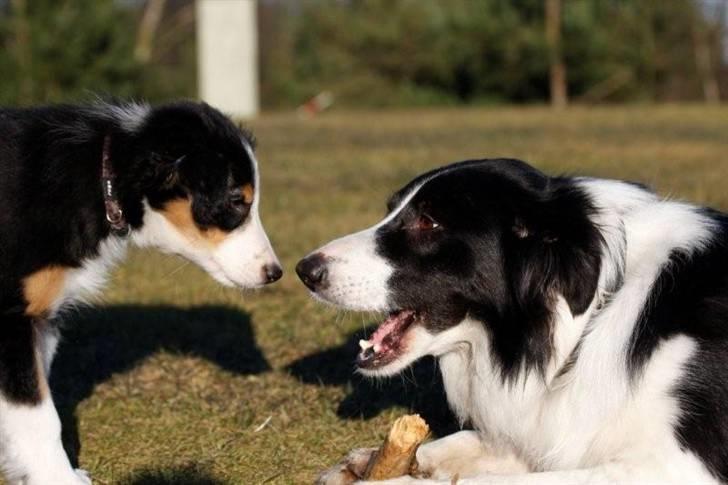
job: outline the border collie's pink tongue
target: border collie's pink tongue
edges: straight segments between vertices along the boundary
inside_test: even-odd
[[[360,340],[359,343],[361,350],[357,358],[357,364],[361,367],[371,367],[387,363],[397,357],[395,352],[399,350],[401,339],[412,322],[415,320],[416,312],[409,310],[403,310],[389,315],[380,325],[369,340]]]

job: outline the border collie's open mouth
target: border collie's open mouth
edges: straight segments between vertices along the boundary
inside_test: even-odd
[[[363,369],[374,369],[389,364],[398,358],[405,350],[405,336],[414,323],[420,319],[420,315],[414,310],[400,310],[391,313],[379,326],[369,340],[360,340],[359,345],[361,349],[357,357],[357,366]]]

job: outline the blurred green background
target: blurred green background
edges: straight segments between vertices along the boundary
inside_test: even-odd
[[[565,74],[561,80],[570,99],[582,103],[640,101],[716,101],[728,91],[728,47],[725,42],[727,1],[719,0],[418,0],[259,0],[258,5],[260,84],[263,109],[282,109],[298,105],[322,91],[332,92],[338,106],[398,106],[489,103],[543,103],[550,98],[550,67],[561,65]],[[0,104],[24,104],[85,98],[90,91],[153,100],[196,96],[195,8],[192,0],[0,0]],[[547,22],[550,2],[560,8],[556,42],[549,43]],[[142,29],[144,15],[155,4],[162,7],[160,21]]]

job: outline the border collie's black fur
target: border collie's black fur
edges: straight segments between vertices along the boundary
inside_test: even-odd
[[[29,484],[57,484],[86,483],[87,477],[72,471],[60,445],[58,424],[47,387],[47,374],[59,333],[54,318],[61,309],[99,288],[109,267],[119,258],[128,240],[180,254],[200,264],[222,283],[255,287],[280,278],[280,268],[261,227],[257,212],[259,185],[251,135],[237,128],[227,117],[205,104],[182,102],[155,107],[142,104],[98,102],[86,105],[62,105],[23,109],[0,109],[0,467],[9,480]],[[102,178],[104,167],[113,176],[106,195],[117,212],[109,215]],[[128,234],[117,233],[108,218],[117,215]]]
[[[722,482],[728,483],[728,414],[725,407],[728,402],[728,216],[708,210],[705,215],[714,223],[712,241],[699,251],[674,250],[654,283],[645,307],[635,327],[629,343],[628,362],[632,378],[636,385],[645,365],[661,343],[677,335],[689,336],[698,344],[694,356],[686,365],[686,378],[676,384],[673,393],[683,408],[676,427],[676,435],[684,449],[691,451],[701,458]]]
[[[300,262],[297,271],[316,297],[346,308],[389,312],[389,316],[369,340],[362,340],[358,364],[362,373],[375,376],[396,374],[424,354],[438,356],[449,403],[461,420],[471,422],[476,432],[461,432],[421,447],[417,454],[420,467],[431,479],[421,483],[448,483],[456,475],[459,483],[540,484],[563,483],[728,483],[728,275],[728,217],[718,212],[660,198],[643,186],[625,182],[573,177],[549,177],[518,160],[463,161],[422,175],[391,197],[388,216],[374,227],[328,244]],[[323,476],[322,483],[339,483],[342,476],[340,467]],[[421,482],[408,476],[391,483]],[[355,453],[350,462],[362,461]]]
[[[447,201],[451,204],[446,210],[433,202],[427,213],[438,220],[446,218],[449,229],[467,228],[473,240],[441,245],[435,259],[428,258],[426,264],[447,267],[443,270],[449,277],[445,286],[459,297],[451,301],[442,295],[443,280],[422,279],[422,262],[410,266],[413,251],[407,240],[408,234],[395,227],[389,230],[380,229],[377,235],[378,253],[399,267],[388,283],[396,296],[393,307],[428,309],[427,327],[442,330],[469,315],[488,324],[494,356],[499,362],[503,378],[516,378],[520,370],[536,368],[542,373],[552,356],[552,295],[542,290],[552,288],[563,296],[575,314],[583,314],[591,302],[599,277],[602,241],[599,232],[588,217],[596,211],[588,196],[564,178],[547,178],[518,160],[500,160],[485,177],[478,174],[479,161],[463,162],[426,174],[431,181],[426,189],[428,200]],[[495,260],[502,260],[501,277],[488,277],[486,289],[474,284],[467,274],[483,273],[497,266]],[[392,197],[388,204],[390,212],[400,205],[403,196],[423,181],[417,179]],[[499,204],[499,212],[485,213],[476,223],[471,219],[474,207],[487,207]],[[464,250],[462,244],[483,247],[475,256],[472,250]],[[503,237],[503,244],[493,244],[487,237]],[[469,194],[467,199],[452,198],[452,194]],[[450,172],[447,178],[436,178],[444,171]],[[494,230],[501,230],[502,234],[490,235]]]

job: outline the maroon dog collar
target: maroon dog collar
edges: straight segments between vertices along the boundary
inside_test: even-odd
[[[115,174],[110,159],[110,147],[111,139],[110,135],[106,135],[103,142],[101,180],[106,214],[106,220],[108,221],[112,234],[122,237],[127,236],[131,230],[124,216],[122,208],[115,191]]]

